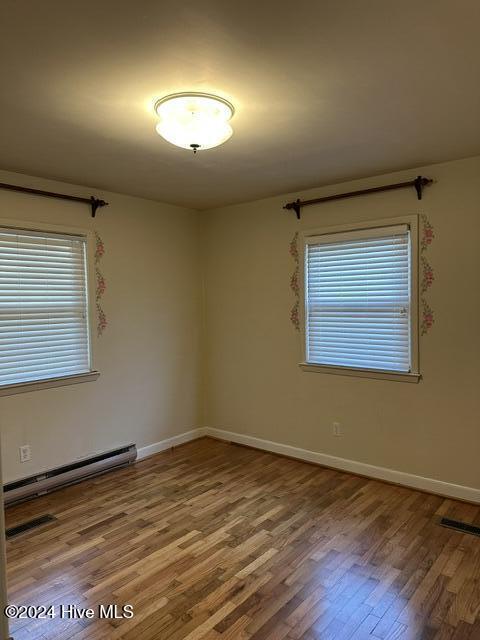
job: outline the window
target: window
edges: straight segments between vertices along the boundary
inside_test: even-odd
[[[87,283],[86,237],[8,228],[0,228],[0,388],[5,386],[60,378],[91,372],[91,358],[89,332]]]
[[[409,223],[307,236],[305,240],[305,341],[306,363],[323,367],[373,371],[397,374],[416,374],[416,309],[413,276],[416,271],[412,266],[417,247],[412,244],[415,236]]]

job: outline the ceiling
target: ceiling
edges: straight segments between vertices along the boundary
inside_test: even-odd
[[[480,2],[474,0],[296,0],[292,2],[273,0],[40,0],[3,0],[0,17],[0,168],[203,209],[480,153]],[[190,90],[213,92],[228,98],[236,106],[233,137],[225,145],[196,154],[171,146],[155,133],[156,119],[152,108],[156,98],[174,92]]]

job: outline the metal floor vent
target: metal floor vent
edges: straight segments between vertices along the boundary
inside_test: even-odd
[[[466,533],[478,536],[480,536],[480,526],[473,525],[459,521],[447,518],[442,518],[440,521],[440,525],[446,527],[456,530],[462,533]]]
[[[18,535],[25,532],[29,531],[34,528],[38,527],[44,524],[52,522],[56,520],[56,518],[49,514],[47,514],[34,519],[10,528],[6,529],[6,538],[9,539]]]

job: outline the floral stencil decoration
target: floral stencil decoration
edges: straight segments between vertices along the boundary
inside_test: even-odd
[[[98,317],[97,326],[97,332],[99,336],[101,335],[107,326],[107,320],[104,312],[102,308],[98,302],[96,306],[97,310],[97,319]]]
[[[422,305],[422,312],[421,331],[421,335],[425,335],[434,323],[434,317],[433,312],[431,308],[423,297],[421,301]]]
[[[296,263],[297,265],[299,262],[298,239],[298,232],[296,232],[293,237],[291,241],[289,246],[289,250],[290,254]]]
[[[299,309],[299,301],[296,301],[291,310],[290,315],[290,319],[293,325],[298,332],[300,330]]]
[[[425,294],[432,285],[435,279],[433,269],[424,255],[430,245],[435,237],[433,227],[425,214],[421,214],[421,219],[422,225],[420,247],[421,275],[420,290],[421,315],[421,335],[425,335],[430,330],[434,323],[434,314],[432,309],[425,298]]]
[[[427,217],[425,214],[422,214],[421,217],[423,227],[422,229],[421,248],[421,252],[424,252],[432,242],[435,237],[434,234],[434,230]]]
[[[299,260],[298,239],[299,235],[296,231],[289,245],[289,252],[295,263],[295,267],[290,280],[290,287],[293,292],[295,297],[295,301],[290,313],[290,321],[298,332],[300,329],[299,309],[300,299],[299,272]]]
[[[104,244],[103,241],[97,232],[95,230],[95,263],[97,264],[99,261],[103,256],[105,252]]]
[[[433,270],[431,266],[425,258],[424,256],[421,256],[421,261],[422,277],[421,284],[420,288],[421,294],[424,294],[433,283],[434,279],[434,274]]]
[[[98,301],[103,295],[106,289],[106,284],[105,279],[103,275],[100,270],[96,266],[96,300]]]
[[[100,303],[100,300],[104,294],[106,289],[106,281],[99,267],[99,263],[105,254],[105,249],[103,241],[97,232],[95,230],[95,255],[94,253],[95,263],[96,289],[97,330],[97,335],[101,337],[108,323],[107,322],[106,316]]]
[[[298,297],[300,292],[299,281],[299,271],[298,266],[293,273],[291,277],[290,284],[290,286],[296,297],[297,296]]]

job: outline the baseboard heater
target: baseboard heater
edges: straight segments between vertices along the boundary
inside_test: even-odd
[[[7,505],[38,496],[63,487],[132,463],[137,459],[137,451],[135,443],[112,450],[59,467],[55,469],[16,481],[4,484],[4,500]]]

